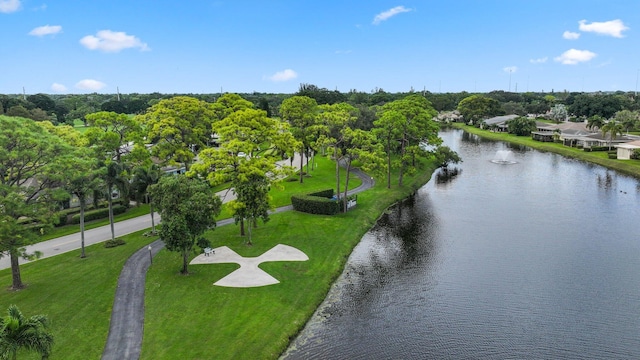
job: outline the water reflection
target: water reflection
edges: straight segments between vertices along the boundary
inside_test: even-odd
[[[452,168],[445,167],[447,168],[441,168],[436,171],[435,178],[436,185],[439,187],[447,187],[462,173],[462,169],[456,167]]]
[[[471,135],[452,130],[442,134],[445,144],[462,155],[464,161],[454,177],[435,173],[431,182],[387,213],[354,250],[343,273],[316,314],[283,357],[290,359],[635,359],[640,358],[640,249],[636,223],[640,215],[640,182],[600,167],[551,154],[528,150],[518,154],[518,163],[512,166],[495,166],[488,161],[505,144],[482,141]]]

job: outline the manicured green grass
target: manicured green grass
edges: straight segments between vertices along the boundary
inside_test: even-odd
[[[126,245],[106,249],[102,243],[86,247],[86,258],[81,259],[79,250],[25,264],[20,267],[23,282],[28,285],[26,289],[18,291],[6,290],[11,284],[11,269],[0,270],[0,316],[4,316],[9,305],[15,303],[26,316],[46,314],[51,322],[51,330],[55,338],[55,343],[51,359],[99,359],[106,343],[117,280],[125,262],[131,254],[156,239],[142,236],[142,231],[124,237]],[[39,359],[38,356],[26,354],[20,354],[19,359]]]
[[[428,164],[413,177],[406,178],[404,188],[385,189],[383,180],[379,179],[375,188],[359,195],[357,207],[348,213],[337,216],[318,216],[292,212],[274,214],[271,221],[254,230],[254,246],[246,246],[235,225],[220,227],[207,234],[216,246],[227,245],[243,256],[257,256],[279,243],[295,246],[310,256],[310,261],[265,263],[261,267],[280,280],[280,284],[258,288],[240,289],[213,287],[212,283],[231,272],[238,265],[228,264],[190,266],[191,274],[187,276],[179,275],[180,260],[177,254],[164,250],[157,255],[147,276],[146,289],[145,329],[142,359],[277,358],[324,298],[331,284],[340,273],[350,252],[387,206],[409,194],[429,179],[433,169]],[[98,359],[103,351],[107,336],[117,280],[128,256],[156,239],[142,236],[141,231],[124,237],[127,245],[108,249],[99,244],[87,247],[87,258],[79,259],[79,250],[21,265],[22,279],[29,287],[20,291],[0,290],[0,312],[15,303],[26,315],[45,314],[51,321],[56,342],[51,359]],[[321,189],[333,183],[333,176],[323,184],[312,185],[311,179],[320,177],[317,172],[299,190],[308,190],[315,186]],[[11,269],[0,270],[0,284],[11,285]],[[35,355],[21,353],[19,358],[36,359]],[[328,162],[319,167],[329,166],[333,172],[332,163]]]
[[[79,224],[74,224],[72,225],[67,225],[51,229],[41,236],[39,237],[38,241],[43,241],[71,234],[78,233],[80,230]],[[145,215],[149,215],[150,209],[148,204],[142,204],[139,206],[133,206],[125,213],[114,216],[114,221],[116,222],[125,220]],[[85,222],[85,230],[87,230],[110,224],[108,218]]]
[[[557,143],[535,141],[529,136],[517,136],[506,133],[498,133],[480,129],[470,126],[457,123],[453,126],[485,138],[513,143],[527,146],[538,150],[556,153],[565,156],[596,164],[636,177],[640,178],[640,160],[625,160],[609,159],[606,152],[586,152],[581,149],[570,147]]]
[[[303,179],[303,183],[299,183],[299,175],[294,175],[271,186],[270,196],[272,197],[272,205],[277,208],[291,204],[291,196],[297,194],[305,193],[332,188],[334,190],[336,186],[335,167],[335,163],[325,157],[317,156],[315,160],[316,165],[316,169],[310,171]],[[349,189],[354,189],[362,184],[361,180],[356,176],[351,173],[349,183]],[[219,219],[224,219],[232,217],[231,211],[224,205]],[[344,191],[346,176],[345,170],[341,169],[340,173],[341,179],[341,192]]]
[[[407,179],[404,188],[385,189],[384,181],[378,180],[375,188],[359,194],[356,210],[336,216],[322,216],[291,212],[275,214],[270,221],[253,232],[253,246],[246,246],[244,238],[239,237],[236,226],[220,227],[207,234],[214,246],[228,246],[242,256],[258,256],[278,244],[292,245],[306,253],[311,260],[304,262],[275,262],[262,264],[260,267],[281,281],[277,285],[243,289],[218,287],[211,285],[238,267],[234,264],[190,265],[190,276],[179,275],[180,261],[178,254],[163,251],[157,256],[147,278],[145,309],[145,333],[141,359],[171,359],[175,358],[196,359],[214,358],[219,359],[274,359],[286,349],[290,339],[298,333],[324,298],[330,287],[342,270],[349,255],[362,236],[375,222],[388,206],[411,193],[430,178],[433,168],[426,164],[423,169]]]

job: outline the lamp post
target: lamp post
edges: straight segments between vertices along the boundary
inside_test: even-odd
[[[152,264],[152,248],[150,244],[148,247],[150,259],[150,264]]]

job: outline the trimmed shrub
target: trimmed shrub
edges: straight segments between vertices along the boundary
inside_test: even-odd
[[[342,202],[333,198],[334,194],[333,189],[330,189],[308,194],[296,195],[292,196],[291,199],[294,210],[311,214],[334,215],[340,212],[342,208]]]
[[[109,216],[109,212],[108,208],[101,208],[96,210],[86,211],[85,214],[85,222],[94,220],[99,219],[107,218]],[[116,215],[121,214],[126,212],[127,208],[121,205],[114,205],[113,208],[113,214]],[[76,214],[71,217],[70,224],[80,224],[80,214]]]
[[[124,245],[127,243],[121,238],[116,238],[113,240],[108,240],[104,243],[104,247],[107,248],[117,247],[118,246]]]

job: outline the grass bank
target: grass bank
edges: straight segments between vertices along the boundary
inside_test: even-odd
[[[456,123],[452,126],[488,139],[507,142],[527,146],[538,150],[556,153],[568,157],[597,164],[640,179],[640,160],[625,160],[609,159],[606,152],[586,152],[581,149],[565,146],[558,143],[542,142],[533,140],[530,136],[518,136],[506,133],[494,132],[486,130],[482,130],[472,126]]]
[[[79,258],[80,250],[70,252],[25,264],[20,267],[23,281],[27,284],[27,288],[19,291],[6,290],[11,284],[11,270],[7,269],[0,271],[0,316],[4,316],[9,305],[15,303],[26,316],[44,314],[48,316],[55,342],[51,359],[100,359],[106,341],[117,280],[125,262],[133,253],[155,240],[155,238],[143,237],[142,231],[122,237],[127,241],[125,245],[106,249],[102,243],[86,247],[86,259]],[[24,359],[40,359],[35,354],[21,353],[17,358]]]
[[[285,349],[291,337],[295,336],[325,296],[331,284],[340,273],[348,256],[361,237],[372,225],[385,208],[408,195],[429,179],[433,170],[431,164],[426,164],[419,172],[406,178],[404,188],[384,189],[384,179],[378,179],[376,187],[358,196],[359,205],[351,212],[333,217],[308,215],[291,211],[273,215],[271,220],[254,231],[254,246],[248,247],[238,235],[237,225],[222,226],[207,234],[216,246],[227,245],[243,256],[257,256],[279,243],[292,245],[304,251],[310,258],[308,262],[266,263],[260,266],[281,281],[278,285],[249,289],[231,289],[212,286],[215,281],[232,271],[237,265],[229,264],[189,266],[192,274],[188,276],[179,276],[180,260],[176,254],[163,250],[157,255],[147,276],[145,329],[142,359],[275,358]],[[7,291],[11,283],[11,269],[0,270],[0,312],[4,313],[10,304],[16,304],[25,315],[44,314],[50,318],[55,341],[51,359],[99,359],[106,341],[117,280],[125,262],[134,252],[152,242],[156,238],[143,237],[141,231],[124,237],[127,245],[107,249],[101,244],[86,247],[87,258],[79,259],[79,250],[21,265],[22,280],[29,286],[21,291]],[[302,185],[292,181],[276,189],[282,199],[292,193],[334,187],[333,163],[323,159]],[[20,359],[37,359],[36,354],[20,353]],[[349,187],[355,187],[360,183],[354,180]]]
[[[243,257],[256,257],[278,244],[294,246],[307,254],[310,260],[304,262],[275,262],[262,264],[261,268],[280,280],[279,284],[256,288],[226,288],[211,285],[238,267],[233,264],[191,265],[189,276],[179,275],[180,260],[177,254],[164,251],[157,255],[147,277],[145,305],[145,330],[141,359],[205,358],[228,359],[275,359],[285,350],[289,342],[301,329],[325,297],[332,283],[340,274],[349,255],[364,234],[390,205],[407,196],[429,180],[433,169],[432,164],[425,164],[419,172],[407,178],[404,188],[385,189],[385,180],[378,179],[374,188],[359,195],[356,209],[337,216],[322,216],[291,212],[274,214],[269,222],[254,231],[253,246],[245,246],[245,239],[238,236],[237,226],[220,227],[207,235],[215,246],[228,246]]]

